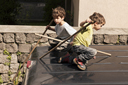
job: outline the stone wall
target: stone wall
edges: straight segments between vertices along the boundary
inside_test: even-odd
[[[0,83],[1,83],[0,85],[5,85],[10,82],[12,81],[9,81],[13,78],[19,67],[24,62],[26,58],[29,54],[31,50],[35,45],[37,42],[41,37],[38,36],[33,33],[38,33],[44,32],[44,30],[42,31],[37,32],[37,31],[34,32],[32,28],[31,29],[30,31],[26,31],[20,30],[22,31],[21,33],[19,28],[17,31],[10,31],[12,30],[8,28],[8,29],[6,28],[7,31],[4,31],[6,29],[2,30],[5,32],[2,32],[1,30],[0,37]],[[92,45],[127,45],[128,43],[128,34],[124,33],[125,34],[121,33],[118,34],[114,33],[110,34],[106,32],[107,33],[100,33],[94,32],[93,38]],[[43,46],[48,45],[47,41],[49,40],[46,38],[42,38],[38,46]],[[19,82],[22,82],[23,74],[25,73],[26,65],[25,66],[21,71],[23,71],[20,73],[22,73],[19,78]],[[47,32],[46,36],[48,33],[50,37],[50,34],[52,37],[56,36],[55,33],[49,32]],[[5,51],[9,52],[10,56],[11,56],[11,60],[9,59],[9,55],[5,54]],[[20,28],[24,28],[24,26],[20,26]],[[8,26],[3,26],[6,27],[10,27]],[[11,28],[14,26],[10,26]],[[34,29],[34,26],[33,27]],[[31,31],[33,32],[30,32]]]
[[[31,50],[35,45],[40,38],[41,37],[37,36],[33,33],[0,33],[0,83],[2,83],[2,82],[6,85],[7,82],[11,82],[10,81],[14,76],[18,69],[20,64],[22,65],[22,64],[25,60],[26,58],[29,54]],[[47,39],[46,38],[42,38],[42,39],[39,44],[38,46],[42,46],[46,44],[44,43],[47,43]],[[4,54],[5,50],[10,53],[11,59],[10,61],[8,58],[9,55],[6,55],[5,52]],[[23,75],[23,73],[25,73],[26,64],[23,70],[22,69],[22,75]],[[20,82],[22,81],[22,77],[24,76],[22,76],[20,76],[19,81]]]
[[[103,35],[99,34],[95,34],[93,37],[93,41],[92,44],[95,45],[127,45],[128,43],[128,35],[111,35],[107,34]]]

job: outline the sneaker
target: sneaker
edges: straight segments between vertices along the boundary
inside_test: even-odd
[[[85,70],[86,68],[85,64],[83,64],[83,63],[80,59],[74,58],[73,61],[77,66],[80,70]]]
[[[66,56],[62,56],[61,58],[60,56],[58,63],[69,63],[69,56],[64,57]]]

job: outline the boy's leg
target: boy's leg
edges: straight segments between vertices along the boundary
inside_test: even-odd
[[[70,55],[67,51],[67,54],[63,56],[60,57],[58,61],[58,63],[69,63],[74,64],[73,61],[73,60],[75,57]]]
[[[67,51],[67,54],[59,58],[58,63],[69,63],[69,59],[70,55]]]
[[[60,58],[58,62],[61,63],[65,62],[68,63],[72,63],[72,61],[74,57],[75,56],[72,56],[73,53],[71,49],[73,47],[69,44],[68,44],[66,49],[64,50],[68,53],[61,57]]]
[[[77,50],[78,56],[81,61],[84,61],[92,59],[97,53],[96,49],[90,48],[91,47],[86,47],[82,45],[74,47],[78,49]]]
[[[79,50],[80,46],[72,46],[71,50],[78,55],[76,56],[78,57],[72,57],[72,63],[77,65],[77,67],[81,70],[85,70],[86,68],[86,67],[82,60],[80,60],[78,56],[80,55],[80,51]]]
[[[68,50],[66,51],[68,51],[66,55],[61,57],[60,58],[58,62],[60,63],[64,63],[62,62],[66,63],[64,62],[69,63],[76,64],[79,69],[81,70],[85,70],[86,68],[86,67],[80,59],[79,60],[77,56],[77,59],[75,56],[71,56],[73,53],[73,51],[76,52],[72,49],[74,49],[72,46],[68,45],[67,48]],[[70,56],[70,54],[71,54],[71,55]]]
[[[73,59],[73,61],[76,65],[77,63],[77,67],[82,70],[85,70],[86,68],[85,64],[88,62],[86,61],[91,59],[96,55],[97,51],[95,49],[83,46],[84,45],[80,45],[78,46],[73,46],[72,50],[78,54],[78,57]]]
[[[48,43],[50,44],[51,48],[54,48],[59,42],[54,40],[48,39]]]
[[[48,43],[49,43],[51,47],[49,48],[54,48],[58,43],[59,45],[59,41],[54,40],[50,39],[48,39]],[[63,43],[63,44],[55,49],[60,50],[61,50],[66,48],[67,46],[67,44]],[[57,36],[56,39],[63,40],[59,38]]]

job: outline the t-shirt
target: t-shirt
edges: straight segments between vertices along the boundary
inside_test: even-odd
[[[55,27],[55,30],[58,38],[65,39],[70,36],[74,34],[76,31],[73,27],[71,27],[66,21],[61,27],[58,23]]]
[[[76,35],[73,41],[73,45],[83,45],[87,47],[90,47],[88,46],[92,43],[91,42],[93,34],[93,29],[91,25],[90,24],[87,28],[86,26],[86,29],[84,29]],[[87,24],[86,22],[85,26]]]

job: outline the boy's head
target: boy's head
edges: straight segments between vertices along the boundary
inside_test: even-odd
[[[93,21],[97,23],[98,24],[103,24],[103,26],[106,22],[104,16],[99,13],[95,12],[89,17],[92,21]]]
[[[66,14],[65,10],[63,10],[65,9],[59,6],[57,8],[53,9],[52,14],[53,19],[54,18],[60,16],[58,17],[65,18]]]
[[[95,12],[89,17],[94,23],[95,21],[94,26],[95,24],[95,29],[98,30],[106,23],[104,16],[99,13]]]

